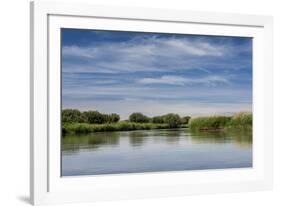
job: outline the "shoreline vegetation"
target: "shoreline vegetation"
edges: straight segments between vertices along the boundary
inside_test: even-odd
[[[252,113],[248,112],[243,112],[237,113],[232,116],[215,116],[195,117],[193,118],[189,116],[181,117],[177,114],[171,113],[160,116],[148,117],[139,112],[133,113],[130,115],[128,120],[124,120],[120,121],[120,116],[114,113],[112,114],[103,114],[97,111],[91,111],[81,112],[76,109],[66,109],[62,111],[62,134],[73,133],[79,134],[82,133],[103,132],[112,131],[122,131],[143,130],[162,129],[185,128],[189,128],[193,130],[208,131],[214,131],[223,130],[229,128],[235,128],[252,129]]]
[[[230,128],[240,128],[247,129],[247,128],[251,129],[252,127],[252,113],[248,112],[241,112],[237,113],[232,116],[211,116],[203,117],[191,118],[191,119],[188,125],[190,129],[201,130],[209,130],[207,131],[214,130],[218,130]]]

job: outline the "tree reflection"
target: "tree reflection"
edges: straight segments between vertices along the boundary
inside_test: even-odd
[[[115,146],[119,144],[120,134],[119,132],[102,132],[98,133],[83,134],[77,134],[65,135],[62,139],[62,151],[64,152],[71,153],[78,152],[82,149],[87,150],[92,150],[97,149],[101,146]]]
[[[127,132],[127,136],[125,137],[128,137],[130,145],[136,147],[142,146],[149,138],[151,135],[151,130],[141,130],[137,131],[133,131]]]
[[[252,145],[252,130],[250,129],[245,129],[241,128],[243,129],[231,129],[212,131],[190,131],[190,136],[193,142],[200,144],[200,143],[204,144],[209,143],[231,143],[229,142],[235,143],[242,147],[248,147]]]
[[[134,147],[139,147],[143,146],[150,141],[154,143],[162,143],[171,144],[178,143],[181,141],[191,141],[196,144],[215,144],[234,143],[242,147],[251,147],[252,143],[252,130],[248,129],[231,129],[215,131],[192,131],[186,128],[182,129],[148,130],[137,131],[119,132],[101,132],[79,135],[75,134],[67,135],[62,138],[62,151],[66,153],[72,153],[79,152],[79,150],[96,150],[102,147],[109,147],[107,146],[115,147],[120,144],[120,139],[124,137],[123,141],[128,141],[129,144]]]
[[[130,144],[133,146],[141,146],[148,141],[159,142],[174,143],[179,142],[180,138],[185,132],[177,129],[164,129],[162,130],[149,130],[137,131],[133,131],[129,132],[129,136],[128,134]]]

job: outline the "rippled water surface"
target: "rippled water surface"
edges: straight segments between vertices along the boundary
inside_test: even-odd
[[[146,172],[174,171],[208,169],[237,168],[252,167],[252,135],[251,131],[239,130],[218,131],[206,132],[192,132],[184,127],[180,129],[162,130],[130,131],[126,132],[112,132],[94,133],[83,135],[68,135],[63,137],[62,144],[62,176],[108,174]]]

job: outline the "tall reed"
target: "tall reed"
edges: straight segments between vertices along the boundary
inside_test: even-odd
[[[241,112],[231,116],[209,116],[203,117],[191,118],[190,123],[189,121],[189,126],[191,129],[208,130],[214,130],[226,128],[245,127],[252,127],[252,113],[248,112]]]

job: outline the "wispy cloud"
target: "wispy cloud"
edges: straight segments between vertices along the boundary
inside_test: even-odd
[[[145,78],[138,80],[139,83],[144,84],[162,84],[179,85],[184,86],[182,85],[191,84],[205,84],[212,85],[218,83],[222,83],[227,84],[231,83],[224,77],[216,76],[208,76],[201,78],[186,78],[179,76],[170,76],[166,75],[168,76],[162,76],[159,78]]]
[[[105,54],[107,55],[113,52],[119,51],[117,55],[126,55],[133,58],[143,57],[152,55],[155,56],[161,55],[162,56],[171,56],[165,52],[167,51],[172,52],[176,52],[176,54],[184,55],[201,56],[220,56],[224,55],[229,48],[223,45],[212,44],[206,41],[192,41],[188,39],[184,38],[179,39],[175,38],[155,38],[157,37],[152,35],[148,38],[135,38],[129,41],[125,42],[110,43],[96,44],[82,47],[74,45],[72,46],[63,46],[63,54],[66,56],[75,56],[89,58],[99,58]]]
[[[244,67],[250,63],[246,61],[243,65],[238,63],[242,60],[238,59],[230,64],[226,61],[226,57],[234,55],[244,50],[244,45],[240,46],[234,46],[227,41],[223,44],[210,42],[207,38],[197,39],[169,37],[164,37],[158,38],[157,35],[151,35],[146,37],[135,37],[127,41],[115,42],[104,42],[102,43],[96,42],[86,46],[72,45],[63,46],[62,51],[63,58],[66,59],[64,66],[65,68],[65,72],[81,72],[106,73],[133,72],[149,71],[152,72],[195,69],[204,70],[211,66],[225,69],[234,67],[239,68]],[[75,63],[74,59],[79,59],[79,64]],[[68,59],[71,59],[70,63],[66,63]],[[216,64],[218,60],[220,60],[220,65]],[[207,61],[201,61],[203,57]]]
[[[114,32],[90,31],[78,32],[74,36],[68,35],[68,28],[63,33],[63,38],[67,37],[67,43],[62,44],[62,98],[63,108],[77,108],[83,110],[94,109],[107,113],[119,113],[124,120],[131,112],[138,111],[150,115],[155,115],[173,112],[183,115],[223,114],[251,110],[252,100],[252,53],[251,39],[247,38],[202,36],[188,35],[150,34],[127,32]]]

